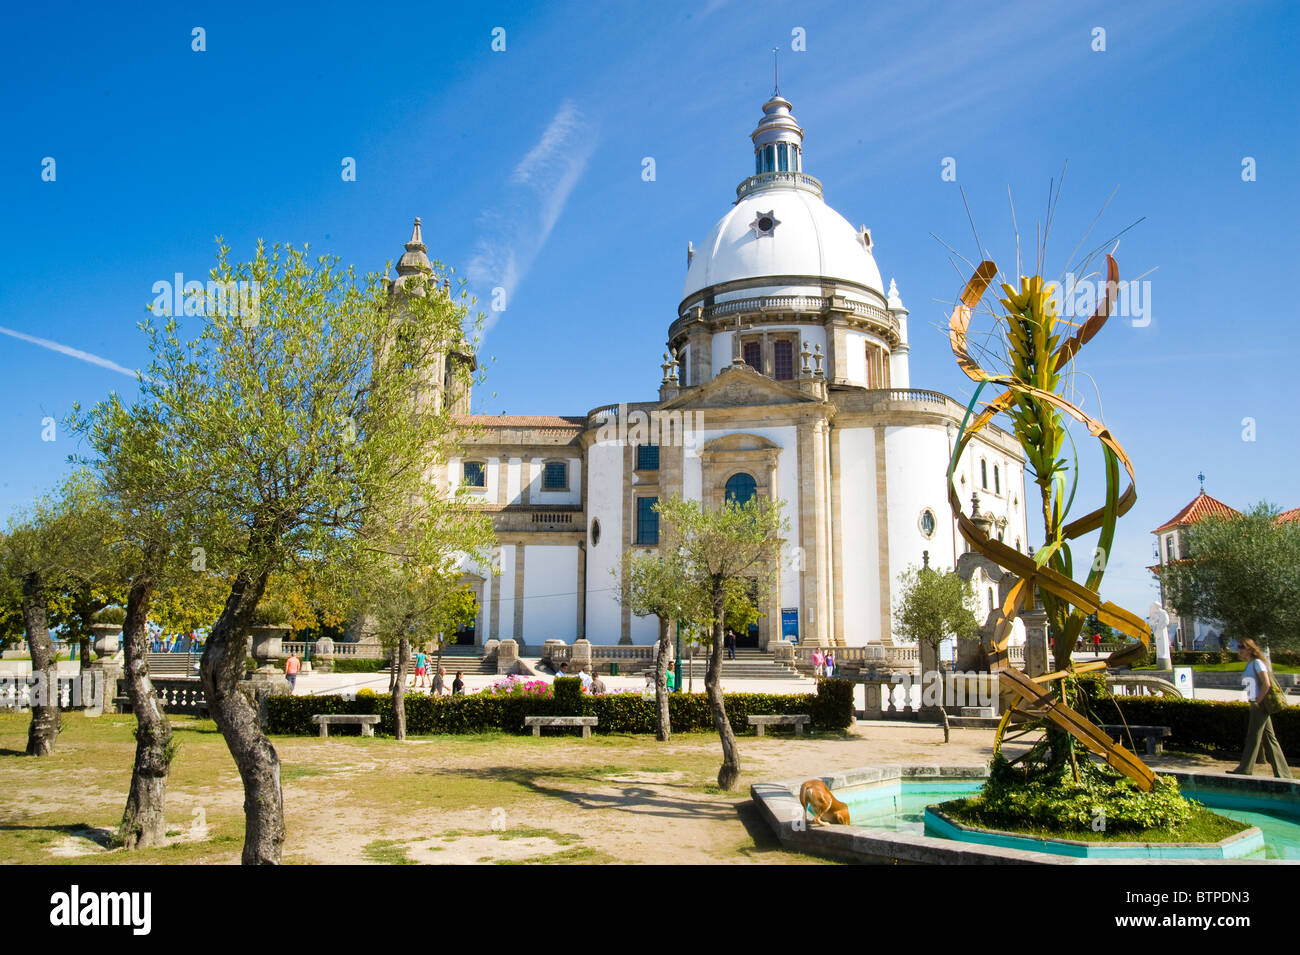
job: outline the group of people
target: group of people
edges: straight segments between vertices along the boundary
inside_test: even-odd
[[[447,694],[446,667],[438,667],[436,673],[432,672],[434,668],[429,665],[428,654],[421,649],[415,653],[415,664],[412,688],[429,688],[432,696],[442,696]],[[451,683],[450,693],[454,696],[463,695],[465,687],[463,676],[463,671],[457,671],[454,679]]]
[[[596,695],[608,693],[607,687],[601,679],[598,673],[592,674],[588,673],[584,667],[580,667],[577,674],[570,674],[568,662],[563,662],[555,672],[556,677],[566,677],[576,675],[582,682],[582,688],[584,693]]]
[[[836,664],[833,648],[825,651],[815,647],[812,656],[812,660],[816,677],[830,677],[834,675]]]

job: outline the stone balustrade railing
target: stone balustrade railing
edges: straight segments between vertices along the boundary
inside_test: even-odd
[[[208,716],[208,709],[201,681],[197,679],[181,678],[163,678],[151,680],[160,703],[167,713],[179,713],[191,715]]]
[[[591,657],[593,661],[626,661],[641,662],[648,666],[656,660],[657,648],[655,644],[630,646],[624,645],[593,645],[591,647]],[[555,665],[572,660],[572,646],[567,645],[551,644],[549,650],[549,657]]]

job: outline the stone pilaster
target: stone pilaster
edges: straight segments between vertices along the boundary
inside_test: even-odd
[[[877,547],[878,583],[880,598],[880,642],[886,646],[892,646],[891,571],[889,557],[888,497],[885,429],[882,425],[873,429],[875,458]]]
[[[524,580],[526,545],[521,541],[515,544],[514,587],[514,639],[521,644],[525,643],[523,631],[524,619]]]

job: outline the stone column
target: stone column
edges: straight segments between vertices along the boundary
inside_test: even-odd
[[[496,647],[497,663],[497,673],[501,675],[514,673],[518,663],[518,644],[516,640],[508,638],[499,642]]]
[[[1049,672],[1049,652],[1047,615],[1044,610],[1038,608],[1022,612],[1018,617],[1024,622],[1026,634],[1024,674],[1032,678]]]
[[[590,642],[585,639],[578,639],[573,643],[570,661],[570,675],[576,676],[579,671],[584,669],[589,673],[591,672],[592,658],[592,648]]]

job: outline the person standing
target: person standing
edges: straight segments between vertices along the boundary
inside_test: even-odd
[[[834,676],[835,664],[834,650],[828,650],[824,660],[825,674],[828,678]]]
[[[422,648],[416,653],[415,662],[415,675],[414,686],[417,688],[428,685],[427,674],[427,655]]]
[[[290,695],[294,694],[296,686],[296,679],[300,669],[300,662],[295,652],[291,652],[285,664],[285,674],[290,687]]]
[[[1093,643],[1094,654],[1100,655],[1101,636],[1099,632],[1094,632],[1092,641]]]
[[[464,695],[464,691],[465,685],[463,679],[463,671],[457,671],[455,678],[452,684],[452,695],[455,696]]]
[[[437,673],[434,675],[432,685],[432,695],[440,697],[446,693],[446,683],[445,679],[446,673],[445,667],[439,667]]]
[[[590,692],[593,696],[607,693],[608,691],[606,686],[600,678],[598,671],[593,670],[593,674],[590,685]]]
[[[814,649],[812,656],[812,661],[814,666],[815,676],[820,677],[824,676],[825,658],[819,647]]]
[[[1266,758],[1274,770],[1274,775],[1281,778],[1293,778],[1271,722],[1271,714],[1286,706],[1280,698],[1280,688],[1273,694],[1273,679],[1259,646],[1249,638],[1241,641],[1238,651],[1239,658],[1247,662],[1242,680],[1250,705],[1249,723],[1241,760],[1238,766],[1228,772],[1239,775],[1253,775],[1256,760],[1262,744]]]
[[[726,635],[725,642],[725,646],[727,654],[727,659],[733,660],[736,659],[736,636],[733,630],[729,628]]]

